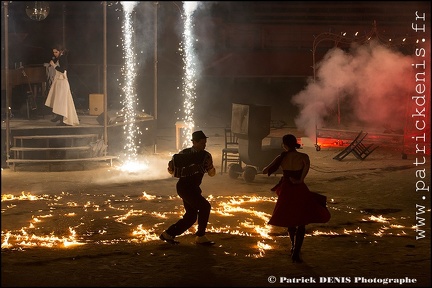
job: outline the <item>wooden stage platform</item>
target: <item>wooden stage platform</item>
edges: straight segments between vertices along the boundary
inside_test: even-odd
[[[6,160],[13,156],[10,150],[14,145],[14,138],[25,136],[50,136],[51,138],[57,135],[82,135],[95,134],[100,138],[104,138],[105,132],[105,127],[102,120],[98,116],[84,115],[79,115],[80,125],[76,126],[57,126],[57,123],[50,122],[51,116],[46,115],[35,119],[13,118],[9,119],[9,130],[6,126],[7,124],[5,119],[2,120],[1,134],[2,142],[2,167],[8,167]],[[108,145],[107,150],[107,155],[118,155],[124,149],[124,143],[118,139],[125,139],[124,134],[124,128],[127,123],[123,122],[122,116],[116,119],[112,117],[106,127]],[[136,117],[134,124],[140,132],[135,134],[137,147],[152,146],[154,143],[156,135],[155,122],[152,116],[145,114]],[[9,140],[9,147],[7,147],[7,135]]]

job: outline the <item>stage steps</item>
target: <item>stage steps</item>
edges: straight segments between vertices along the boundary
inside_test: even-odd
[[[75,135],[42,135],[20,136],[13,136],[13,146],[9,149],[12,153],[12,158],[6,160],[6,162],[15,172],[17,164],[34,163],[49,163],[47,164],[58,163],[75,162],[82,163],[92,161],[109,161],[112,167],[112,161],[118,157],[107,155],[107,146],[98,134],[77,134]],[[49,168],[51,171],[51,164]]]

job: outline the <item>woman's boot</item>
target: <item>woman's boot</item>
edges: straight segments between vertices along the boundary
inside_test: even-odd
[[[299,226],[296,233],[295,242],[295,246],[292,255],[292,261],[295,263],[301,263],[303,262],[301,258],[300,257],[301,246],[302,246],[305,234],[305,226]]]
[[[63,117],[61,115],[55,114],[56,116],[49,121],[54,122],[56,122],[62,120]]]
[[[64,118],[62,115],[60,118],[61,119],[60,122],[55,126],[66,126],[68,125],[63,122]]]
[[[291,241],[291,245],[290,256],[292,256],[295,246],[295,241],[296,229],[297,231],[296,227],[289,227],[288,229],[288,233]]]

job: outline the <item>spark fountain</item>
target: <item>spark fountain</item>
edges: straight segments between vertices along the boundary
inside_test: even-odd
[[[136,144],[136,136],[139,132],[139,128],[135,123],[137,107],[138,107],[138,98],[135,89],[135,82],[137,66],[136,56],[133,42],[134,28],[133,29],[132,14],[133,10],[138,2],[132,1],[123,1],[122,4],[124,16],[124,21],[122,29],[123,33],[123,55],[125,63],[122,69],[122,74],[124,77],[124,81],[122,90],[123,94],[122,102],[123,106],[124,120],[126,124],[124,127],[124,131],[126,142],[124,148],[126,160],[120,168],[120,170],[130,172],[137,172],[140,170],[147,170],[148,165],[138,161]]]
[[[194,105],[196,98],[196,86],[197,76],[196,74],[197,58],[194,51],[194,33],[193,29],[194,27],[192,19],[193,19],[193,13],[197,7],[197,2],[189,1],[183,2],[184,14],[182,17],[184,20],[184,29],[182,37],[183,38],[182,47],[183,47],[182,54],[183,52],[184,71],[182,92],[184,99],[183,105],[184,111],[183,120],[185,129],[183,129],[181,139],[185,139],[181,144],[181,149],[186,148],[189,143],[189,135],[191,135],[195,125],[193,117]]]

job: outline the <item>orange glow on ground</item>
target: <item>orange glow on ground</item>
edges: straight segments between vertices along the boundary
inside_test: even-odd
[[[111,195],[104,197],[102,201],[94,195],[86,195],[81,203],[72,202],[69,198],[73,195],[62,192],[59,196],[39,195],[23,192],[18,198],[8,194],[2,194],[2,217],[18,211],[23,211],[24,221],[22,227],[13,229],[3,226],[1,240],[3,249],[19,250],[33,247],[66,248],[78,245],[93,244],[108,245],[121,242],[134,243],[143,243],[151,241],[160,241],[159,235],[168,224],[178,220],[184,212],[180,198],[176,196],[164,196],[150,195],[144,191],[140,197],[131,197],[127,195]],[[267,224],[277,197],[239,196],[211,196],[207,197],[213,206],[207,232],[211,234],[220,234],[235,235],[260,240],[250,247],[255,252],[245,256],[255,258],[264,257],[266,252],[273,249],[272,242],[277,241],[280,237],[286,238],[287,234],[284,228],[278,229]],[[307,232],[306,237],[355,237],[359,235],[369,238],[395,236],[406,236],[416,228],[403,226],[404,218],[386,218],[381,215],[366,215],[361,211],[348,207],[342,207],[330,200],[328,204],[330,210],[357,215],[358,222],[353,224],[358,226],[351,228],[315,228],[311,226],[311,230]],[[195,233],[195,225],[183,235],[190,235]],[[32,211],[24,212],[29,209],[28,202],[32,202]],[[119,239],[112,235],[123,235]],[[85,200],[88,196],[93,200]]]

